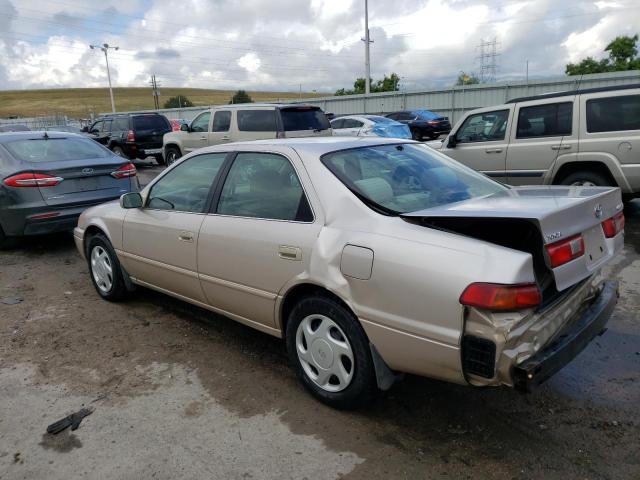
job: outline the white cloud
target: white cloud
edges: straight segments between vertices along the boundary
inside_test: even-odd
[[[260,58],[254,53],[247,53],[238,59],[237,63],[239,66],[252,73],[257,71],[260,67],[261,63]]]

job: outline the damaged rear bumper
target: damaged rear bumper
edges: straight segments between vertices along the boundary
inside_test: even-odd
[[[618,296],[618,282],[606,282],[601,292],[591,305],[589,305],[579,318],[567,325],[555,338],[550,344],[520,364],[513,367],[511,374],[514,388],[521,391],[529,392],[541,384],[562,368],[574,358],[597,336],[603,333],[606,325],[616,305]]]

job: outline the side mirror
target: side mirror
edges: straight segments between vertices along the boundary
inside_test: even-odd
[[[81,131],[87,133],[89,131],[89,127],[87,126],[83,126],[85,127],[82,127]]]
[[[457,144],[457,142],[455,134],[453,134],[453,133],[449,135],[447,143],[447,148],[455,148]]]
[[[190,130],[189,125],[185,124],[181,124],[180,128],[180,132],[181,131],[189,132]]]
[[[141,195],[135,191],[131,193],[126,193],[120,197],[120,206],[125,209],[141,208],[143,204],[143,200]]]

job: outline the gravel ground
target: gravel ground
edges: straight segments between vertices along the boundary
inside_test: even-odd
[[[640,329],[638,322],[640,275],[640,201],[627,207],[627,235],[625,251],[605,273],[620,280],[622,295],[607,332],[533,395],[522,395],[507,389],[474,389],[408,376],[368,409],[356,412],[339,412],[319,404],[303,391],[288,366],[283,344],[278,340],[172,298],[143,289],[125,303],[113,304],[100,300],[90,283],[87,268],[76,252],[69,234],[28,239],[17,249],[0,253],[0,479],[69,478],[226,478],[330,479],[451,478],[640,479],[640,421],[637,413],[640,396]],[[53,436],[45,433],[47,425],[84,406],[95,408],[78,429]],[[149,164],[139,165],[141,181],[146,182],[161,170]]]

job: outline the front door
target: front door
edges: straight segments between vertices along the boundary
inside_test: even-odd
[[[123,251],[120,256],[128,273],[143,284],[184,297],[203,302],[204,298],[197,274],[197,247],[199,231],[209,205],[210,196],[215,179],[226,157],[225,153],[201,154],[191,158],[169,171],[151,186],[143,208],[128,210],[123,227]]]
[[[512,109],[502,109],[494,111],[487,111],[475,114],[469,115],[458,130],[450,134],[454,139],[454,143],[449,146],[448,137],[443,143],[442,152],[469,167],[486,174],[499,181],[506,181],[505,166],[507,151],[509,147],[507,133]]]
[[[241,321],[257,326],[276,327],[274,311],[277,295],[288,282],[308,269],[312,247],[321,227],[320,222],[315,219],[306,194],[291,160],[281,155],[257,152],[238,153],[232,164],[212,213],[206,216],[201,229],[198,245],[198,266],[202,287],[210,305],[223,312],[232,314]]]
[[[211,112],[207,111],[202,113],[194,119],[190,126],[189,131],[185,133],[182,140],[183,150],[183,154],[191,152],[197,149],[202,148],[208,145],[209,139],[208,137],[210,128],[209,128],[211,116]]]
[[[531,185],[542,184],[545,176],[549,170],[553,168],[554,163],[560,152],[564,154],[577,153],[578,132],[572,128],[574,95],[561,99],[557,98],[541,101],[518,104],[514,117],[516,124],[511,130],[511,138],[506,162],[507,176],[507,183],[514,185]]]

